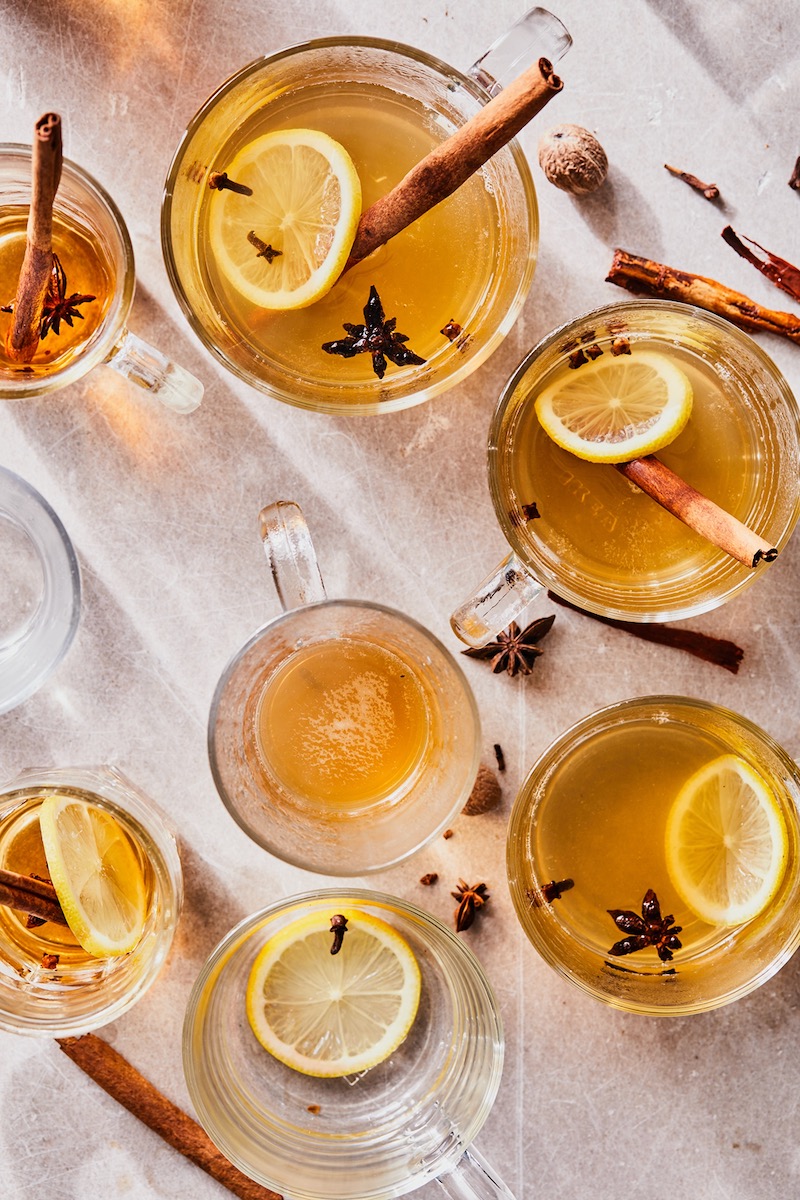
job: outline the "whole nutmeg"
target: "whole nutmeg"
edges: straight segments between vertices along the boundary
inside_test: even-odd
[[[502,795],[500,785],[494,772],[484,764],[480,764],[472,791],[462,811],[465,815],[477,815],[489,811],[498,805]]]
[[[538,150],[539,162],[548,180],[557,187],[574,195],[584,195],[595,191],[605,180],[608,168],[607,156],[600,143],[590,131],[575,124],[561,124],[547,131],[540,140]]]

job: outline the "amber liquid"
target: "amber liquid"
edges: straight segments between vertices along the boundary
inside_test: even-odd
[[[101,325],[115,291],[115,276],[113,268],[103,249],[86,229],[57,213],[54,217],[53,248],[59,259],[66,276],[66,295],[75,293],[93,295],[96,299],[78,306],[79,317],[73,318],[72,326],[61,320],[58,335],[52,330],[40,341],[32,359],[24,364],[12,360],[7,354],[6,342],[13,326],[13,314],[0,312],[0,376],[14,376],[23,368],[27,374],[46,375],[63,368],[79,356]],[[0,210],[0,305],[8,305],[14,302],[26,245],[27,208],[9,206]]]
[[[501,441],[505,459],[503,488],[516,530],[536,565],[541,564],[549,583],[581,602],[615,612],[662,614],[684,607],[704,607],[709,596],[720,594],[752,573],[674,517],[608,465],[585,462],[556,445],[540,428],[534,405],[538,392],[569,370],[563,360],[541,379],[530,374],[520,382]],[[658,451],[658,457],[689,484],[765,537],[772,546],[785,529],[787,499],[782,498],[780,417],[772,400],[741,380],[732,380],[699,354],[664,340],[641,336],[632,340],[632,355],[642,348],[670,358],[691,381],[694,405],[687,425],[675,441]],[[526,522],[522,506],[535,503],[539,518]],[[608,354],[609,340],[599,342]]]
[[[608,914],[609,909],[629,910],[639,914],[646,891],[655,890],[664,917],[671,913],[680,929],[681,948],[670,963],[662,963],[653,947],[611,960],[619,969],[657,974],[681,968],[695,955],[708,954],[733,942],[742,926],[717,926],[702,921],[683,903],[669,875],[666,856],[666,829],[669,812],[682,787],[697,771],[722,755],[744,751],[712,732],[674,721],[629,720],[598,732],[576,745],[555,765],[540,788],[528,831],[530,860],[524,868],[532,889],[553,880],[572,879],[575,885],[552,904],[552,916],[579,946],[577,954],[586,958],[607,957],[613,944],[624,937]],[[783,803],[791,851],[782,889],[789,887],[796,872],[796,820],[792,804],[778,780],[764,778],[764,782]],[[768,911],[749,924],[754,926],[768,919]]]
[[[401,796],[421,768],[429,741],[429,709],[424,685],[408,662],[393,651],[375,643],[345,638],[316,643],[298,650],[276,670],[266,684],[256,715],[256,737],[264,764],[290,794],[324,813],[358,809]]]
[[[377,287],[387,318],[396,318],[398,331],[408,336],[408,347],[428,361],[428,368],[389,365],[387,373],[427,371],[438,358],[460,352],[441,331],[450,320],[458,323],[468,338],[493,271],[500,234],[497,204],[478,174],[455,193],[342,277],[329,294],[305,309],[276,313],[258,309],[232,289],[215,265],[206,229],[211,205],[225,202],[227,195],[206,189],[199,218],[199,235],[207,286],[236,338],[241,338],[272,363],[303,376],[339,385],[377,383],[369,353],[347,360],[324,354],[321,344],[344,336],[343,323],[363,323],[363,311],[372,283]],[[330,89],[317,85],[275,96],[219,153],[219,163],[227,161],[242,147],[264,133],[283,128],[313,128],[325,132],[342,144],[351,156],[361,180],[364,210],[387,191],[449,133],[416,101],[382,86],[353,83]]]
[[[104,970],[108,960],[97,959],[84,951],[68,927],[51,922],[29,929],[26,924],[26,914],[0,904],[0,972],[11,970],[24,977],[29,976],[62,984],[72,978],[77,982],[88,974]],[[22,793],[19,805],[0,819],[0,868],[24,875],[34,874],[47,881],[50,877],[40,831],[38,811],[42,801],[42,794],[26,795]],[[141,864],[148,893],[152,895],[153,871],[142,845],[132,830],[125,830]],[[53,970],[41,968],[43,954],[58,954],[58,964]],[[98,798],[88,793],[70,792],[70,796],[84,798],[89,803],[98,804]]]

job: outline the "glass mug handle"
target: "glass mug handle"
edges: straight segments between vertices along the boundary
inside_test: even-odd
[[[514,78],[538,58],[543,57],[555,62],[564,56],[572,44],[572,38],[561,21],[552,13],[541,7],[531,9],[494,42],[482,56],[468,69],[467,74],[483,87],[490,96],[494,96]]]
[[[471,1146],[451,1170],[435,1179],[450,1200],[515,1200],[513,1195],[490,1164]]]
[[[286,611],[326,600],[326,594],[311,536],[303,512],[295,502],[277,501],[263,508],[259,515],[260,533],[282,609]]]
[[[184,368],[168,359],[165,355],[129,331],[124,329],[110,355],[105,361],[105,365],[110,366],[130,381],[152,392],[158,400],[173,411],[187,415],[198,407],[202,399],[204,388],[202,383]]]
[[[477,648],[489,642],[499,630],[506,628],[521,614],[526,607],[544,591],[544,587],[512,551],[479,586],[474,594],[451,615],[450,622],[455,634],[470,647]]]

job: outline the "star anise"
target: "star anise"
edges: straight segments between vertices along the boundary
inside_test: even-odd
[[[367,303],[363,310],[364,324],[344,323],[343,327],[347,333],[347,337],[322,344],[322,351],[345,358],[351,358],[362,353],[371,353],[373,369],[378,378],[382,379],[385,373],[388,360],[399,366],[424,364],[426,360],[404,345],[409,337],[396,331],[396,317],[386,320],[383,306],[376,288],[372,284]]]
[[[482,882],[469,886],[464,880],[459,879],[456,891],[450,893],[459,903],[454,915],[456,932],[460,932],[467,929],[473,924],[477,911],[485,905],[490,898],[486,884]]]
[[[623,956],[650,947],[654,947],[661,961],[668,962],[673,959],[673,951],[681,949],[682,945],[677,936],[683,927],[672,925],[674,918],[672,914],[662,917],[660,905],[655,892],[649,888],[644,897],[641,908],[641,917],[629,910],[607,910],[619,929],[628,935],[613,945],[608,953],[613,956]]]
[[[42,341],[51,330],[57,336],[60,332],[60,324],[62,320],[72,328],[74,318],[83,319],[83,314],[78,311],[78,306],[96,300],[95,296],[76,293],[67,296],[67,278],[58,256],[54,253],[50,281],[42,312],[40,335]]]
[[[463,650],[462,654],[479,659],[490,660],[493,672],[497,673],[505,669],[510,676],[518,674],[529,675],[533,668],[536,658],[544,652],[535,646],[549,631],[555,619],[555,614],[534,621],[521,631],[517,622],[512,622],[508,629],[499,633],[495,640],[482,647]]]

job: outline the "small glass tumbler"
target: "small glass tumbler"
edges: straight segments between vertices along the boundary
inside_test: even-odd
[[[73,546],[60,520],[41,495],[19,476],[0,467],[0,651],[0,714],[9,711],[38,689],[66,654],[78,627],[81,595],[79,566]]]
[[[78,165],[65,159],[54,204],[54,215],[67,229],[78,230],[87,250],[98,263],[108,295],[96,297],[96,302],[105,305],[102,318],[88,340],[82,341],[74,353],[65,353],[54,367],[42,365],[20,369],[14,364],[0,365],[0,399],[19,400],[47,394],[74,383],[99,364],[106,364],[129,380],[151,392],[162,404],[178,413],[189,413],[199,406],[204,386],[190,373],[127,329],[126,324],[134,296],[135,280],[134,256],[129,233],[118,207],[100,184]],[[30,201],[32,149],[21,144],[0,144],[0,227],[6,240],[13,235],[24,247],[24,222],[20,214],[26,214]],[[73,287],[80,286],[80,278],[69,278]]]
[[[748,994],[775,975],[800,946],[800,770],[780,745],[745,717],[711,703],[675,696],[648,696],[616,704],[587,716],[554,741],[534,765],[518,794],[508,826],[507,873],[516,914],[530,942],[558,973],[590,995],[620,1009],[652,1015],[682,1015],[711,1010]],[[750,915],[737,889],[737,878],[763,878],[771,878],[774,889]],[[694,797],[693,856],[687,860],[676,812],[686,813],[687,797]],[[711,881],[718,879],[719,830],[726,838],[728,909]],[[658,900],[660,933],[651,927],[642,945],[649,892]],[[755,785],[768,800],[766,809],[747,808],[739,797]],[[780,838],[762,840],[769,825],[783,829]]]
[[[50,921],[29,929],[24,914],[0,905],[0,1030],[39,1036],[79,1035],[113,1021],[134,1005],[154,981],[170,949],[181,908],[183,892],[181,867],[176,840],[153,801],[114,768],[29,769],[0,786],[0,868],[22,874],[48,874],[39,832],[38,808],[47,795],[71,796],[108,812],[124,828],[140,861],[148,896],[145,929],[136,947],[126,955],[95,959],[80,950],[71,934]],[[56,956],[56,966],[48,965],[49,955]]]
[[[473,694],[455,659],[433,635],[408,616],[386,607],[357,600],[327,600],[310,534],[301,510],[293,502],[277,502],[261,511],[261,533],[284,613],[257,631],[230,662],[219,681],[210,711],[208,743],[212,772],[219,794],[234,819],[254,841],[285,862],[330,875],[353,875],[379,870],[401,861],[442,832],[467,801],[477,773],[481,743],[479,718]]]
[[[200,1121],[218,1148],[248,1176],[294,1200],[384,1200],[403,1195],[435,1178],[452,1200],[514,1200],[509,1191],[471,1145],[489,1114],[499,1086],[503,1059],[502,1027],[492,991],[479,964],[467,947],[438,920],[400,899],[378,893],[346,890],[309,892],[272,905],[241,922],[217,946],[202,969],[190,996],[184,1026],[184,1068],[189,1091]],[[391,925],[409,944],[421,971],[422,989],[418,1013],[407,1037],[386,1060],[356,1077],[318,1078],[299,1073],[264,1051],[248,1024],[245,1003],[248,980],[256,956],[269,940],[300,918],[317,913],[324,928],[342,908],[364,912]]]

